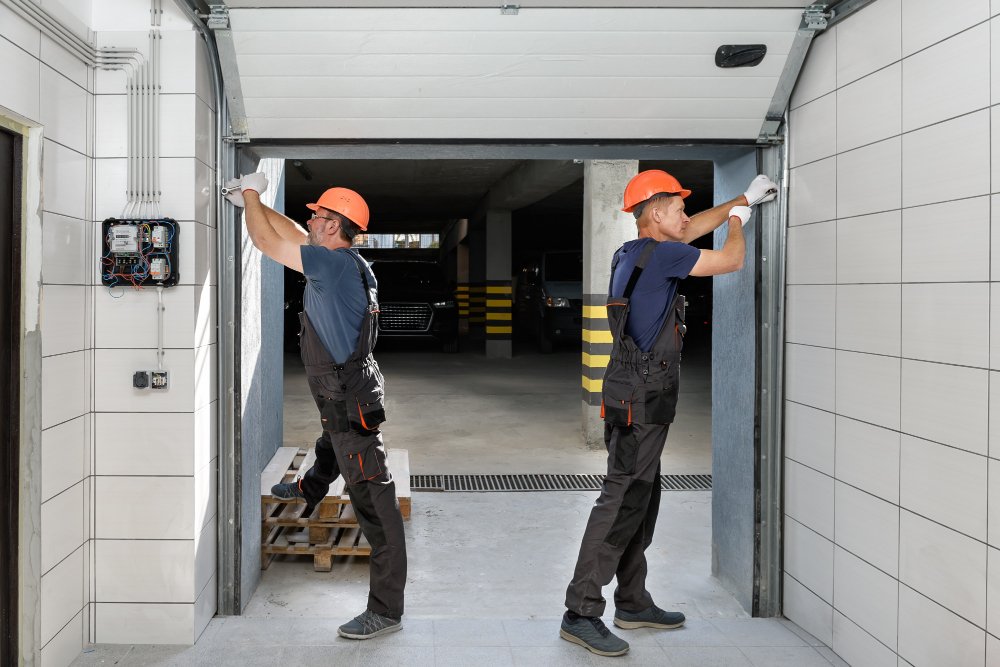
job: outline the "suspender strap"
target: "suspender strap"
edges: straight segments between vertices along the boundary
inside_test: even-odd
[[[654,241],[649,241],[643,248],[641,252],[624,291],[622,298],[629,299],[635,287],[649,257],[652,253],[658,243]]]
[[[367,272],[362,264],[360,256],[353,249],[348,249],[347,252],[354,260],[357,265],[363,284],[365,291],[366,300],[369,306],[372,306],[371,294],[368,280],[367,279]]]

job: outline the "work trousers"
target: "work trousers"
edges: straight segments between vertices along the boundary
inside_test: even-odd
[[[384,616],[400,619],[404,610],[404,591],[407,574],[407,561],[403,521],[396,495],[395,483],[386,465],[385,450],[380,431],[374,430],[363,434],[353,430],[338,433],[325,430],[316,443],[316,462],[302,478],[302,490],[307,502],[312,506],[320,502],[338,476],[344,476],[345,486],[361,529],[372,549],[370,560],[370,585],[368,609]],[[323,411],[323,389],[316,378],[310,377],[309,382],[318,406]]]
[[[567,589],[566,608],[582,616],[598,617],[604,614],[606,603],[601,590],[616,576],[618,584],[614,595],[616,608],[628,612],[638,612],[651,607],[653,601],[645,586],[647,567],[645,552],[652,542],[660,501],[660,458],[670,425],[640,424],[621,426],[605,424],[605,443],[608,450],[608,471],[599,497],[590,514],[572,580]]]

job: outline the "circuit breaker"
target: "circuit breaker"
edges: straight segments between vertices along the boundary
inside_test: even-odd
[[[109,287],[134,287],[153,286],[168,287],[176,285],[179,279],[178,270],[179,226],[175,219],[167,218],[145,219],[123,219],[109,218],[102,223],[103,245],[100,268],[102,284]]]

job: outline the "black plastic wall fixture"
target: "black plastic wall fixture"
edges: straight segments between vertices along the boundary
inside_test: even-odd
[[[767,50],[766,44],[752,44],[750,45],[724,45],[719,47],[715,54],[715,63],[717,67],[723,68],[752,67],[758,65],[765,57]]]

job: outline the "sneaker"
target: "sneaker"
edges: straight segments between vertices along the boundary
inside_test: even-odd
[[[681,627],[685,622],[685,614],[678,612],[668,612],[658,608],[655,604],[645,610],[636,613],[620,610],[616,610],[613,622],[617,627],[625,629],[649,628],[670,629]]]
[[[398,631],[402,628],[401,620],[380,615],[370,610],[366,611],[338,628],[338,634],[343,637],[352,639],[363,640]]]
[[[304,495],[301,488],[301,479],[297,479],[287,483],[279,483],[272,486],[271,493],[274,497],[287,500],[296,499],[304,499]]]
[[[568,611],[563,618],[560,631],[560,637],[566,640],[579,645],[598,655],[605,656],[621,656],[628,652],[629,644],[609,630],[600,618],[577,616],[574,620],[570,620]]]

